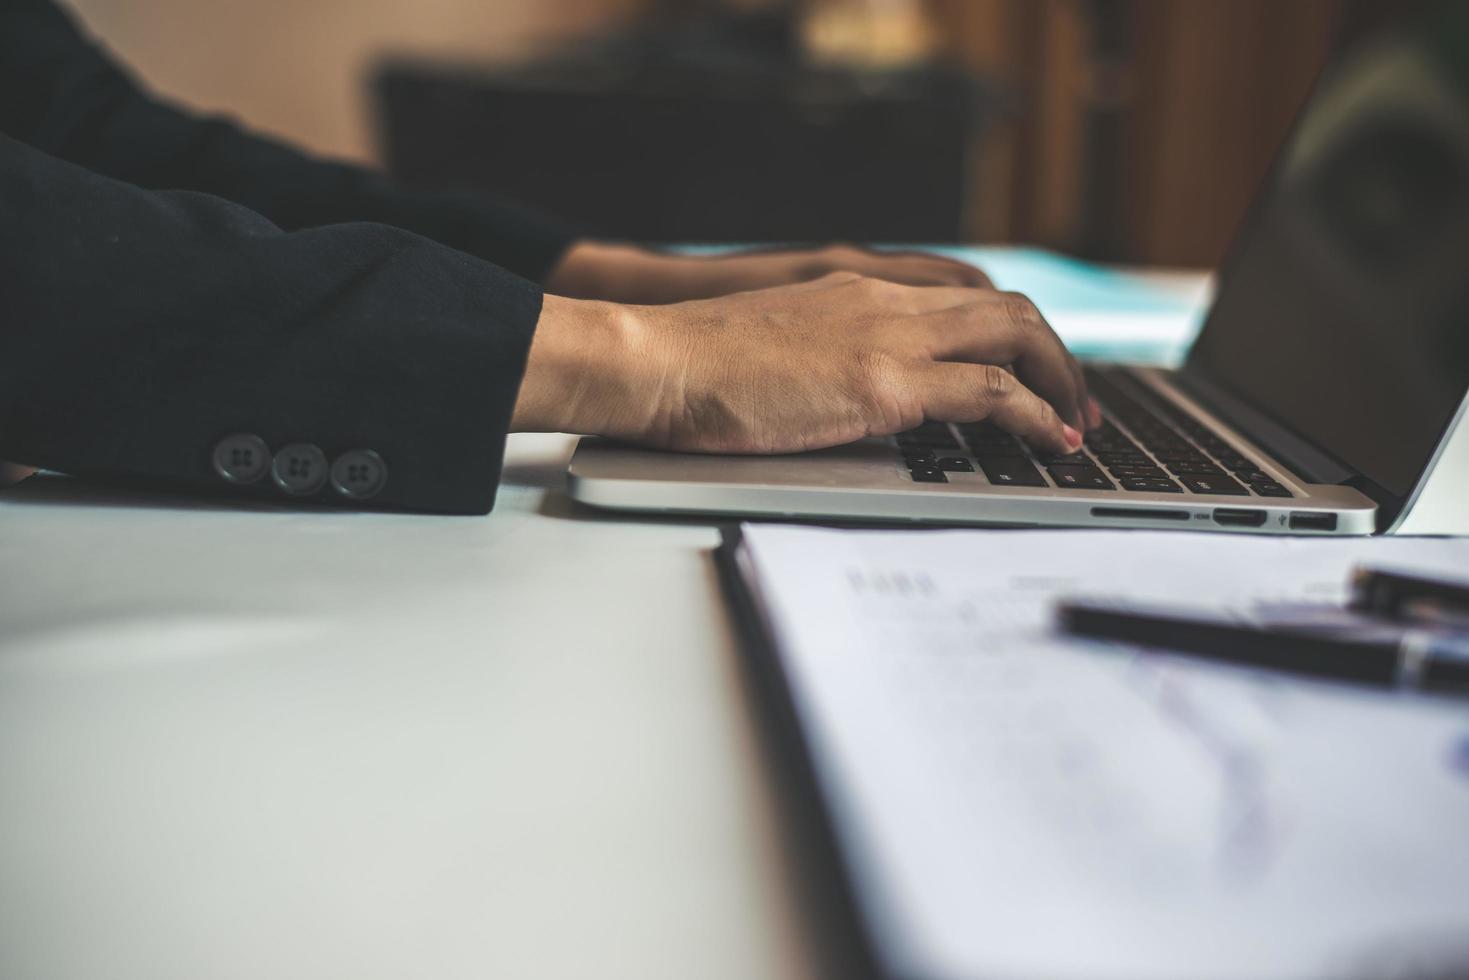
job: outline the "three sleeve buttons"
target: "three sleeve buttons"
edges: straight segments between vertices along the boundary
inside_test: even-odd
[[[212,460],[216,473],[228,482],[236,484],[250,484],[259,481],[271,467],[271,453],[265,442],[257,436],[249,434],[235,434],[222,439],[214,448]]]
[[[307,443],[293,443],[272,454],[266,443],[256,435],[243,433],[228,436],[215,445],[212,455],[213,468],[219,476],[230,483],[243,485],[257,483],[269,472],[274,484],[284,493],[298,497],[315,494],[330,482],[335,492],[352,501],[364,501],[379,495],[387,482],[388,468],[381,456],[372,450],[356,449],[345,452],[330,463],[320,447]]]
[[[381,491],[387,480],[387,467],[379,455],[371,450],[350,450],[339,457],[332,464],[330,475],[332,485],[337,492],[352,500],[365,500],[374,497]]]

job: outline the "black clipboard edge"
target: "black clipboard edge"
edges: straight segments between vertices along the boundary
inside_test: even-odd
[[[721,526],[721,542],[712,555],[737,635],[738,646],[749,669],[743,672],[753,695],[751,701],[768,770],[774,775],[788,830],[799,857],[803,905],[814,912],[817,944],[827,974],[835,977],[877,980],[885,975],[857,901],[855,886],[838,844],[838,836],[832,814],[820,791],[816,768],[796,710],[794,696],[771,631],[737,560],[744,539],[740,525]]]

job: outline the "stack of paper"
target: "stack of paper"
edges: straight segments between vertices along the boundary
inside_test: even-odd
[[[1469,715],[1463,703],[1355,689],[1067,640],[1050,628],[1058,597],[1126,595],[1129,600],[1245,607],[1264,602],[1341,602],[1350,569],[1360,561],[1450,575],[1469,566],[1469,539],[1310,540],[1133,532],[855,532],[768,526],[745,527],[742,545],[730,554],[769,634],[859,906],[886,969],[899,977],[1170,978],[1325,977],[1469,975]]]

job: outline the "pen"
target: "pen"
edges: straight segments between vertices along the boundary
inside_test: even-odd
[[[1350,608],[1366,613],[1398,619],[1406,619],[1469,626],[1469,583],[1454,582],[1359,566],[1352,575]]]
[[[1469,635],[1391,624],[1365,622],[1354,630],[1269,627],[1174,610],[1142,609],[1075,601],[1058,606],[1059,627],[1074,635],[1120,641],[1165,649],[1198,658],[1380,688],[1405,688],[1469,697]]]

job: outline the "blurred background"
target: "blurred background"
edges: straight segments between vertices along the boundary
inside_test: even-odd
[[[1371,12],[1368,0],[242,0],[70,0],[87,24],[159,91],[201,108],[223,110],[313,150],[384,166],[406,180],[426,184],[474,184],[519,197],[608,235],[653,241],[815,240],[1030,242],[1108,261],[1203,267],[1217,262],[1337,32]]]

